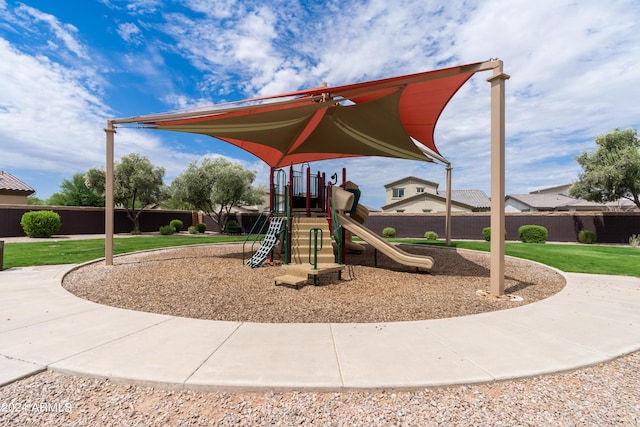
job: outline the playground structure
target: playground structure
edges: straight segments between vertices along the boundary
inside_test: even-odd
[[[347,251],[362,252],[366,247],[351,241],[352,234],[357,236],[374,248],[398,263],[418,268],[431,269],[434,261],[431,257],[410,254],[391,244],[363,225],[368,216],[368,210],[358,203],[360,193],[356,185],[346,181],[346,168],[342,172],[342,185],[337,185],[337,173],[328,183],[325,173],[312,174],[309,164],[305,163],[298,172],[290,165],[288,181],[284,169],[272,169],[270,184],[270,209],[263,214],[264,219],[255,223],[243,245],[243,261],[247,252],[253,253],[246,264],[253,268],[259,267],[269,258],[273,262],[274,253],[278,247],[283,254],[283,266],[285,274],[275,278],[275,283],[297,286],[308,281],[311,275],[315,286],[320,275],[338,272],[340,278],[345,265]],[[261,244],[257,239],[264,234]],[[338,248],[335,254],[333,240]],[[259,248],[254,250],[259,242]]]
[[[205,135],[232,144],[256,156],[273,168],[313,161],[364,156],[376,156],[430,162],[439,161],[447,166],[447,202],[446,239],[450,242],[450,201],[451,163],[442,156],[434,140],[435,126],[446,105],[463,84],[478,72],[492,71],[492,76],[487,79],[491,86],[490,141],[491,161],[491,246],[490,293],[497,296],[504,295],[505,275],[504,235],[505,221],[505,81],[511,77],[503,71],[503,63],[498,57],[484,61],[407,75],[330,87],[325,84],[318,87],[215,105],[207,108],[106,120],[105,251],[105,266],[113,266],[114,192],[114,146],[117,127],[128,126]]]

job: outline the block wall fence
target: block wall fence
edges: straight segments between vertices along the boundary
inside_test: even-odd
[[[546,227],[549,233],[548,238],[549,242],[577,242],[577,237],[580,230],[590,230],[595,232],[599,243],[627,244],[632,234],[640,234],[640,212],[538,212],[534,213],[506,213],[507,240],[518,240],[518,228],[523,225],[540,225]],[[58,234],[104,234],[104,208],[30,206],[20,205],[0,205],[0,238],[5,237],[25,236],[19,222],[24,213],[37,210],[53,210],[61,216],[62,226]],[[395,213],[387,214],[372,212],[364,225],[380,235],[384,227],[394,227],[398,237],[422,238],[426,231],[435,231],[441,239],[445,237],[445,215],[436,213],[414,214]],[[160,226],[169,224],[172,219],[181,219],[184,224],[184,229],[201,221],[207,224],[207,231],[219,231],[217,224],[207,216],[190,211],[148,210],[140,215],[140,227],[143,232],[159,231]],[[482,229],[490,225],[490,213],[452,213],[452,240],[482,240]],[[123,209],[115,209],[115,233],[129,233],[133,226]],[[249,231],[259,216],[255,214],[244,214],[229,217],[238,221],[245,232]]]

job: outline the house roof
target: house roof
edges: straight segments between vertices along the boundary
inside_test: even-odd
[[[532,208],[541,209],[555,209],[563,207],[603,207],[604,205],[600,203],[585,201],[587,200],[577,199],[561,194],[539,193],[535,194],[522,194],[508,195],[506,198],[507,200],[511,198]]]
[[[484,191],[480,190],[452,190],[451,193],[452,202],[454,201],[468,205],[477,208],[490,208],[491,203],[489,198]]]
[[[469,209],[486,208],[490,208],[490,200],[483,190],[451,190],[451,203]],[[422,200],[426,200],[430,199],[435,200],[446,201],[446,196],[442,193],[435,194],[431,193],[419,193],[409,197],[400,199],[382,207],[382,210],[389,209],[405,204]]]
[[[533,191],[532,191],[528,194],[560,194],[567,195],[567,193],[572,184],[562,184],[564,185],[559,185],[551,187],[543,188]]]
[[[7,192],[11,192],[22,193],[28,195],[35,193],[35,190],[12,175],[6,171],[0,170],[0,191]]]
[[[437,189],[439,185],[438,183],[433,182],[426,180],[413,176],[408,176],[384,185],[385,188],[389,188],[402,183],[407,182],[413,182],[422,183],[429,186],[434,187]]]

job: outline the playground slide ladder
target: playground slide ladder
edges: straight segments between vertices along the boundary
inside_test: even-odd
[[[261,245],[254,255],[249,259],[247,263],[251,268],[255,268],[261,266],[262,264],[267,258],[273,249],[283,228],[286,218],[282,217],[272,217],[264,239]]]

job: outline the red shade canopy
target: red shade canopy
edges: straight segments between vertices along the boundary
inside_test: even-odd
[[[378,156],[427,161],[432,161],[430,154],[440,155],[433,138],[436,123],[447,103],[458,90],[475,72],[480,71],[482,62],[439,70],[335,87],[322,87],[238,102],[236,107],[196,112],[140,117],[114,121],[119,123],[135,122],[159,129],[208,135],[233,144],[255,155],[273,167],[320,160],[360,156]]]

